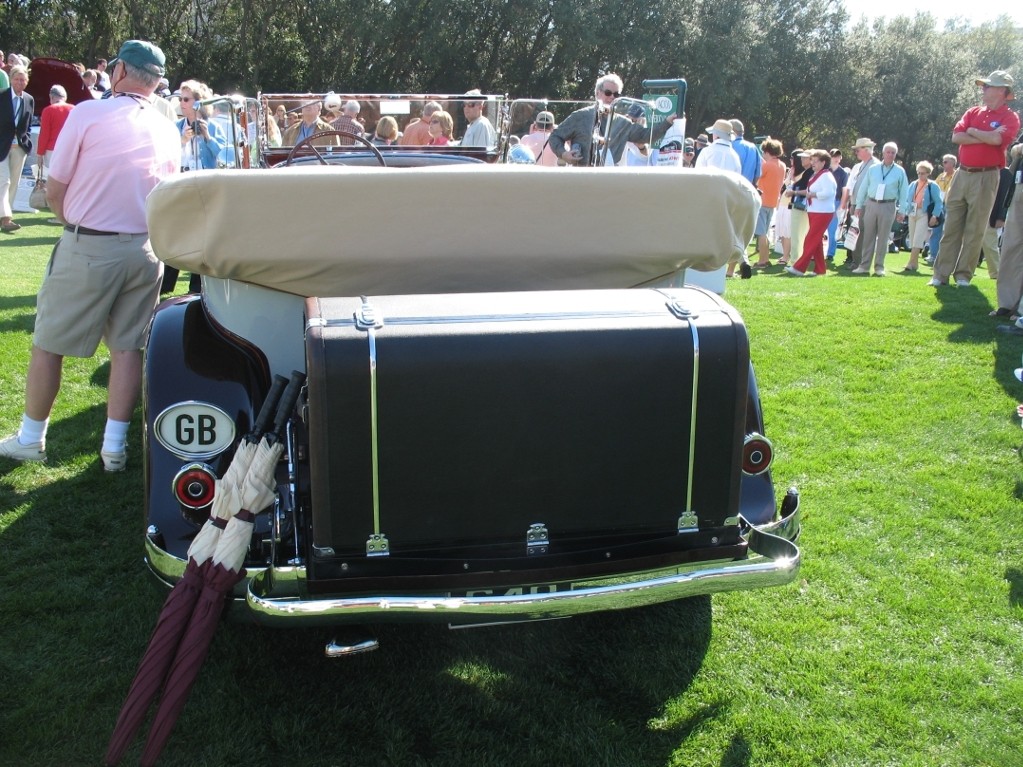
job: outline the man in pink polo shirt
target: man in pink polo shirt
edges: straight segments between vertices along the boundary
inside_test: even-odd
[[[994,202],[999,181],[999,171],[1006,165],[1006,151],[1019,133],[1021,118],[1006,105],[1013,97],[1013,79],[1009,73],[1000,70],[991,73],[989,77],[976,80],[976,84],[982,87],[982,105],[967,110],[954,127],[952,141],[959,146],[960,167],[953,179],[945,200],[945,223],[930,285],[936,287],[948,284],[949,277],[954,276],[957,286],[968,286],[979,261],[983,237]]]
[[[65,230],[54,249],[38,298],[35,330],[27,377],[25,408],[19,433],[0,441],[0,456],[17,460],[46,460],[45,441],[50,412],[60,386],[64,356],[92,357],[102,337],[110,351],[107,421],[100,455],[105,471],[123,471],[126,461],[126,435],[141,387],[141,350],[158,297],[163,268],[150,247],[145,209],[146,198],[159,181],[179,171],[180,143],[177,127],[153,106],[152,96],[164,71],[165,58],[162,50],[148,42],[132,40],[124,43],[110,68],[113,98],[82,102],[70,113],[53,151],[47,188],[47,203]]]

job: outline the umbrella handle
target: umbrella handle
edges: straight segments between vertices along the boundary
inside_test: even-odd
[[[283,439],[284,428],[297,402],[301,388],[304,383],[306,376],[299,371],[293,371],[291,377],[278,405],[272,434],[267,435],[272,443]]]
[[[277,373],[269,390],[263,402],[248,440],[252,443],[257,442],[270,424],[283,392],[288,384],[288,379]]]

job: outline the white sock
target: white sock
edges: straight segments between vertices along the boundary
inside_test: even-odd
[[[48,426],[48,418],[40,421],[30,418],[27,414],[23,414],[22,423],[19,435],[19,442],[23,445],[27,445],[35,443],[44,443]]]
[[[103,441],[102,450],[106,452],[120,452],[125,449],[127,434],[129,426],[129,422],[124,422],[118,421],[108,418],[106,424]]]

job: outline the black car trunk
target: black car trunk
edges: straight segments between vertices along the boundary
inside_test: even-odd
[[[439,569],[484,564],[493,570],[544,566],[657,541],[666,552],[737,545],[739,477],[749,371],[748,344],[743,323],[721,300],[700,290],[631,290],[309,299],[307,303],[308,429],[312,534],[309,579],[332,579],[364,572],[408,572],[408,563],[434,562]]]

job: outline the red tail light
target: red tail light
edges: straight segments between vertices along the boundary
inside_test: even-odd
[[[771,442],[765,437],[757,433],[753,433],[746,436],[743,449],[742,468],[743,472],[750,475],[759,475],[766,471],[770,466],[773,459],[773,448]]]
[[[211,468],[205,464],[195,463],[183,467],[173,479],[173,492],[179,503],[188,508],[196,510],[203,509],[212,504],[215,494],[215,488],[216,478]]]

